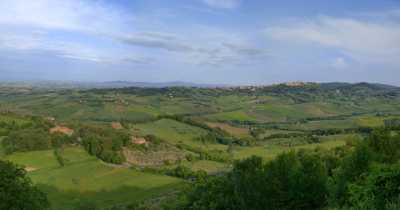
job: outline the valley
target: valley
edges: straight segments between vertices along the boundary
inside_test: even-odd
[[[178,194],[194,180],[204,176],[213,176],[226,173],[232,169],[234,163],[256,155],[268,162],[284,152],[297,151],[327,151],[342,147],[349,147],[370,133],[372,129],[380,127],[400,118],[400,88],[363,83],[355,84],[326,84],[306,83],[302,85],[291,86],[284,84],[271,86],[203,88],[189,87],[138,88],[134,87],[99,89],[24,87],[0,86],[0,158],[24,166],[33,183],[47,193],[53,210],[70,210],[85,202],[92,202],[96,205],[106,208],[144,203],[154,209],[161,208],[169,200],[174,200]]]

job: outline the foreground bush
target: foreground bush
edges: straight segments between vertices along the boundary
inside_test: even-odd
[[[15,165],[10,162],[2,161],[0,159],[0,210],[41,210],[48,209],[49,203],[45,194],[40,191],[33,185],[31,181],[26,175],[26,171],[22,168]]]
[[[257,209],[276,210],[295,209],[302,210],[317,209],[325,205],[325,201],[328,193],[327,186],[327,174],[323,163],[317,156],[304,154],[287,153],[281,155],[275,160],[266,164],[262,162],[261,158],[255,157],[239,162],[236,162],[233,171],[226,176],[222,177],[216,177],[197,183],[194,189],[188,192],[185,204],[180,207],[182,209]]]

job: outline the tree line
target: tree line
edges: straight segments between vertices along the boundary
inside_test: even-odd
[[[225,175],[200,180],[183,193],[178,204],[174,209],[240,209],[289,210],[338,209],[342,210],[359,209],[382,210],[400,209],[400,135],[387,128],[373,130],[370,135],[360,142],[353,148],[346,146],[329,151],[318,149],[311,151],[303,150],[281,154],[274,161],[264,162],[260,157],[254,157],[241,161],[235,162],[233,170]]]

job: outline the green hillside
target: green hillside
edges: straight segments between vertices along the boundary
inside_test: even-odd
[[[345,155],[359,141],[369,135],[374,129],[395,124],[400,117],[400,90],[396,88],[369,84],[321,84],[307,83],[302,86],[292,86],[280,85],[260,87],[222,88],[197,88],[177,87],[159,88],[79,89],[24,88],[0,86],[0,158],[22,165],[27,171],[34,184],[48,194],[52,210],[72,210],[82,203],[91,202],[103,209],[140,203],[151,208],[160,208],[176,198],[184,188],[195,180],[228,173],[238,160],[244,160],[255,155],[267,162],[273,160],[283,152],[298,151],[342,151]]]

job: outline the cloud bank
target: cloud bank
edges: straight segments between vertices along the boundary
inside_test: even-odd
[[[365,63],[375,62],[380,63],[395,63],[400,64],[400,34],[400,22],[392,21],[381,22],[370,20],[362,20],[351,18],[318,17],[311,20],[301,20],[293,21],[285,25],[272,26],[265,29],[267,36],[273,39],[287,42],[304,44],[309,46],[318,45],[323,47],[336,49],[356,60]]]

